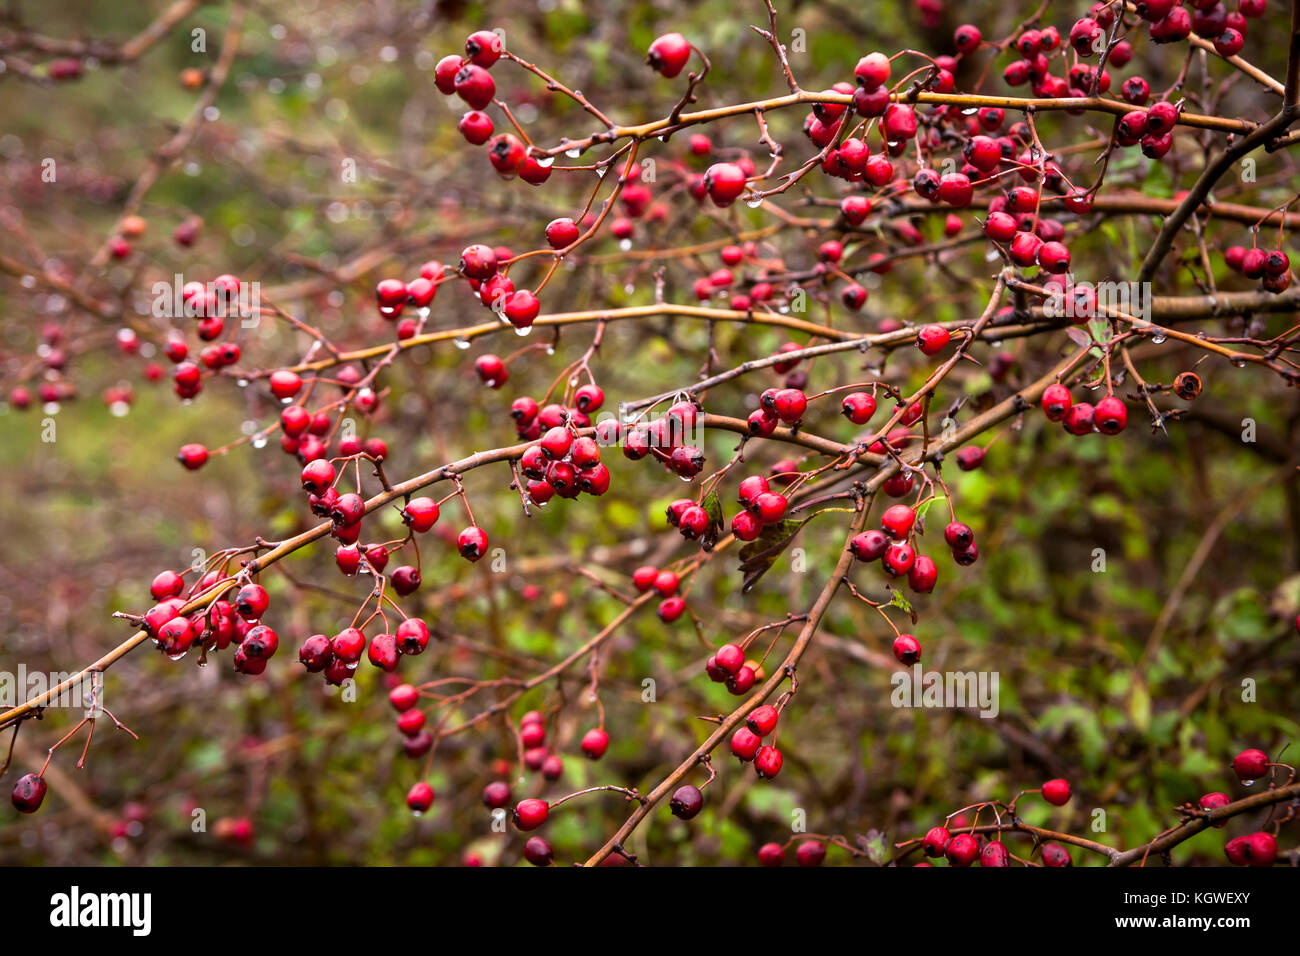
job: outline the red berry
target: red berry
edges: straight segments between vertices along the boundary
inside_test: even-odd
[[[910,571],[915,560],[915,551],[911,546],[904,543],[895,543],[888,546],[882,558],[884,570],[895,577],[905,575]]]
[[[681,617],[685,610],[685,601],[680,597],[675,596],[667,598],[661,602],[657,610],[657,614],[664,623],[672,623]]]
[[[746,721],[748,728],[760,737],[768,736],[776,727],[779,715],[775,707],[768,705],[761,705],[750,713]]]
[[[564,249],[571,245],[579,238],[580,232],[579,228],[572,219],[564,218],[558,218],[549,223],[545,232],[547,240],[553,249]]]
[[[11,794],[11,799],[15,808],[23,813],[34,813],[40,808],[47,791],[47,785],[42,776],[29,772],[17,780]]]
[[[419,782],[412,786],[408,792],[406,799],[408,807],[417,814],[425,812],[432,806],[435,794],[432,787],[427,782]]]
[[[895,638],[892,647],[893,655],[904,665],[910,666],[921,660],[922,654],[921,646],[914,636],[909,634],[901,634]]]
[[[269,597],[264,588],[256,584],[249,584],[244,586],[237,592],[234,604],[236,609],[240,616],[249,621],[255,621],[260,619],[269,606]]]
[[[477,561],[483,557],[488,547],[488,538],[485,532],[479,526],[471,525],[460,532],[457,539],[457,547],[461,556],[471,561]]]
[[[184,581],[180,574],[170,570],[166,570],[159,573],[152,581],[150,590],[153,598],[158,601],[179,596],[184,588]]]
[[[980,847],[978,840],[972,834],[964,833],[955,836],[949,841],[945,849],[945,855],[951,865],[957,867],[969,867],[975,860],[979,853]]]
[[[871,418],[876,409],[876,401],[871,395],[861,392],[856,392],[846,395],[842,403],[842,414],[856,425],[863,425]]]
[[[1010,854],[1005,844],[999,840],[994,840],[985,844],[980,852],[979,862],[982,867],[1008,867],[1010,863]]]
[[[908,506],[899,504],[889,507],[883,514],[881,520],[882,529],[893,538],[899,540],[905,539],[910,533],[915,522],[916,514],[914,510]]]
[[[1059,844],[1052,842],[1047,842],[1041,845],[1041,857],[1045,866],[1055,868],[1072,867],[1072,860],[1067,850]]]
[[[762,744],[761,738],[746,727],[740,727],[733,734],[730,740],[730,748],[733,755],[745,762],[752,760],[758,752]]]
[[[1104,434],[1111,435],[1117,434],[1125,428],[1127,421],[1127,410],[1122,400],[1114,396],[1107,396],[1098,402],[1093,412],[1093,422],[1097,429]]]
[[[1250,834],[1243,838],[1242,854],[1247,864],[1252,867],[1272,867],[1276,860],[1278,855],[1277,839],[1271,834],[1262,831]]]
[[[586,732],[581,742],[581,748],[585,756],[592,760],[597,760],[601,758],[608,748],[609,736],[603,729],[594,728]]]
[[[473,63],[467,63],[458,70],[453,79],[455,93],[473,110],[482,110],[492,102],[495,97],[496,89],[494,81],[486,69]]]
[[[715,654],[716,665],[730,675],[736,674],[744,664],[745,659],[744,652],[737,644],[724,644]]]
[[[528,839],[524,845],[523,854],[526,861],[536,866],[549,866],[553,861],[553,850],[549,842],[539,836],[535,836]]]
[[[503,50],[503,43],[501,35],[493,31],[481,30],[470,35],[465,42],[466,57],[472,62],[486,69],[491,67],[499,58]]]
[[[205,446],[195,443],[182,446],[177,457],[186,469],[193,471],[202,467],[208,459],[208,452]]]
[[[1049,421],[1060,421],[1064,419],[1072,406],[1072,398],[1068,388],[1060,384],[1053,384],[1044,391],[1041,401],[1042,407]]]
[[[436,501],[428,497],[416,497],[407,502],[401,513],[403,521],[415,532],[420,533],[427,532],[437,521],[440,515],[440,508]]]
[[[826,854],[825,844],[818,840],[809,840],[800,844],[796,851],[796,863],[802,867],[813,867],[820,866],[824,859]]]
[[[1092,433],[1094,429],[1093,425],[1094,407],[1088,403],[1082,402],[1074,404],[1070,407],[1063,421],[1064,429],[1074,436],[1082,436]]]
[[[513,812],[513,819],[517,828],[523,831],[529,831],[535,829],[545,823],[549,814],[549,806],[544,800],[532,798],[520,800]]]
[[[885,534],[879,531],[871,530],[856,535],[850,542],[849,548],[857,559],[864,561],[873,561],[882,557],[889,546],[889,541]]]
[[[932,858],[937,858],[944,855],[947,847],[952,838],[948,830],[940,825],[930,829],[926,834],[923,840],[922,847],[925,856]]]
[[[690,43],[679,33],[668,33],[656,38],[649,47],[647,55],[647,63],[656,71],[666,78],[673,78],[679,75],[689,59],[691,51]]]
[[[1070,800],[1071,790],[1068,781],[1064,779],[1059,778],[1046,781],[1042,787],[1043,798],[1055,806],[1063,806]]]
[[[761,865],[765,867],[778,867],[782,865],[784,861],[784,848],[780,845],[776,843],[768,843],[759,848],[758,854],[758,858]]]
[[[770,745],[766,745],[760,748],[754,759],[755,769],[759,777],[765,779],[773,778],[780,772],[783,762],[783,756],[779,749]]]
[[[1232,762],[1232,768],[1240,780],[1244,782],[1250,782],[1265,777],[1269,770],[1269,759],[1267,754],[1257,749],[1247,749],[1238,754]]]
[[[670,811],[680,819],[687,820],[693,819],[701,811],[703,804],[703,795],[699,788],[692,785],[683,785],[674,792],[670,800]]]
[[[889,78],[891,71],[891,66],[889,58],[880,52],[874,52],[861,58],[855,68],[855,78],[858,84],[863,90],[870,92],[883,85]]]
[[[756,681],[756,674],[754,669],[747,664],[741,666],[737,671],[729,676],[725,682],[728,691],[733,695],[742,696],[751,690]]]
[[[950,334],[948,330],[936,325],[930,325],[919,330],[916,343],[919,350],[925,355],[932,356],[937,354],[947,347],[950,341]]]
[[[706,172],[704,182],[708,193],[713,202],[720,207],[730,206],[744,191],[746,175],[743,169],[735,163],[724,162],[712,165]]]

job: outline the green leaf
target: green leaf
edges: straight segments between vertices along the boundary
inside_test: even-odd
[[[741,590],[747,594],[762,576],[771,568],[777,558],[788,546],[795,535],[812,516],[801,519],[787,519],[765,528],[758,538],[744,546],[740,552],[740,570],[745,574]]]

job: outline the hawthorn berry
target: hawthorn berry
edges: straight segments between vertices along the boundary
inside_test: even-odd
[[[768,867],[780,867],[784,861],[784,849],[780,844],[774,843],[767,843],[760,847],[758,854],[758,859],[761,866]]]
[[[657,614],[664,623],[672,623],[681,617],[685,610],[685,601],[680,597],[675,596],[667,598],[661,602],[657,609]]]
[[[1260,831],[1248,835],[1242,839],[1241,854],[1246,864],[1252,867],[1272,867],[1278,856],[1277,839],[1271,834]]]
[[[801,843],[796,850],[796,862],[799,867],[815,867],[820,866],[826,855],[826,846],[821,840],[808,840]]]
[[[1241,751],[1234,759],[1232,763],[1232,768],[1234,772],[1243,783],[1249,783],[1266,776],[1269,770],[1270,762],[1267,754],[1260,750],[1254,748]]]
[[[453,80],[455,93],[473,110],[483,110],[495,99],[496,90],[495,83],[487,70],[475,63],[466,63],[456,73]]]
[[[40,808],[47,792],[47,784],[42,776],[34,773],[27,773],[17,780],[11,794],[11,800],[15,808],[22,813],[34,813]]]
[[[910,666],[921,660],[922,654],[921,646],[914,636],[909,634],[899,634],[892,643],[892,651],[897,660],[904,665]]]
[[[1082,401],[1073,405],[1069,408],[1063,420],[1063,425],[1066,431],[1075,436],[1082,436],[1094,432],[1094,409],[1092,405]]]
[[[407,805],[414,813],[419,814],[426,812],[433,804],[435,795],[432,787],[426,782],[418,782],[409,789],[406,798]]]
[[[584,735],[581,742],[581,748],[585,756],[592,760],[599,760],[607,750],[609,742],[609,735],[603,729],[593,728]]]
[[[488,547],[488,538],[483,529],[475,525],[471,525],[460,532],[457,539],[457,547],[461,556],[471,561],[477,561],[483,557]]]
[[[951,865],[955,867],[969,867],[976,859],[980,851],[979,841],[972,835],[968,833],[963,833],[952,837],[945,847],[944,854]]]
[[[978,469],[983,462],[985,455],[985,449],[974,445],[961,448],[956,457],[958,468],[963,471],[970,471]]]
[[[754,758],[755,769],[759,777],[763,779],[769,779],[774,777],[780,772],[783,762],[782,752],[774,746],[764,745],[758,751]]]
[[[404,655],[417,656],[426,649],[430,639],[430,630],[423,620],[416,618],[407,618],[399,624],[394,635],[397,648]]]
[[[726,679],[725,684],[728,691],[735,696],[741,696],[749,692],[756,682],[756,673],[753,667],[744,664]]]
[[[436,501],[428,497],[417,497],[408,501],[400,512],[403,522],[415,532],[421,533],[429,531],[437,521],[440,515],[440,508]]]
[[[844,397],[841,408],[842,414],[856,425],[863,425],[874,415],[876,408],[876,401],[871,395],[861,392],[854,392]]]
[[[899,504],[891,506],[883,513],[881,520],[881,528],[893,538],[897,540],[905,539],[910,533],[915,522],[916,514],[914,510],[908,506]]]
[[[772,733],[778,722],[779,714],[775,707],[768,705],[761,705],[753,710],[746,719],[746,724],[749,729],[760,737],[765,737]]]
[[[410,711],[418,703],[419,691],[412,685],[408,683],[399,685],[391,689],[388,696],[389,702],[400,715]],[[322,638],[323,635],[316,635]]]
[[[947,847],[952,838],[949,831],[944,826],[935,826],[928,831],[922,841],[922,849],[925,856],[932,858],[937,858],[944,855]]]
[[[1044,799],[1056,806],[1063,806],[1070,800],[1071,790],[1068,780],[1057,778],[1045,782],[1041,788]]]
[[[184,588],[184,581],[180,574],[170,570],[161,571],[153,580],[150,589],[151,596],[157,601],[179,596]]]
[[[419,589],[422,579],[419,570],[409,565],[403,565],[395,569],[390,577],[391,583],[399,596],[406,596]]]
[[[539,836],[535,836],[528,839],[525,843],[523,853],[525,860],[535,866],[549,866],[553,861],[553,850],[549,842]]]
[[[701,790],[693,785],[683,785],[674,792],[670,799],[670,811],[680,819],[687,820],[693,819],[701,810],[703,806],[703,796]]]
[[[721,208],[729,206],[743,193],[747,177],[743,169],[735,163],[723,162],[712,165],[705,173],[704,182],[708,194],[714,203]]]
[[[1073,402],[1068,388],[1060,384],[1053,384],[1044,391],[1041,401],[1042,407],[1049,421],[1060,421],[1064,419],[1072,407]]]
[[[761,523],[765,525],[774,524],[782,519],[788,506],[788,501],[784,495],[769,491],[759,495],[754,499],[752,511]]]
[[[515,826],[522,831],[529,831],[537,828],[547,821],[549,813],[549,806],[544,800],[533,798],[527,798],[519,802],[514,809],[512,815]]]
[[[850,541],[849,548],[858,560],[867,561],[874,561],[882,557],[889,546],[889,540],[885,534],[879,531],[869,530],[858,534]]]
[[[979,862],[981,867],[1008,867],[1010,863],[1010,854],[1005,844],[999,840],[993,840],[985,844],[980,851]]]
[[[1127,423],[1127,409],[1122,400],[1114,396],[1107,396],[1099,401],[1093,411],[1093,423],[1099,432],[1109,435],[1115,435],[1122,431]]]
[[[659,74],[670,79],[679,75],[689,59],[691,51],[690,43],[679,33],[669,33],[660,36],[651,43],[647,53],[647,63]]]
[[[1067,850],[1059,844],[1054,842],[1044,842],[1041,847],[1041,857],[1045,866],[1055,868],[1072,867],[1072,860]]]
[[[240,588],[236,595],[234,605],[240,616],[249,621],[255,621],[260,619],[269,606],[269,596],[262,586],[250,583]]]
[[[887,547],[882,557],[882,563],[885,571],[896,577],[908,574],[915,561],[915,551],[911,546],[905,543],[893,543]]]
[[[732,753],[744,763],[754,759],[762,746],[762,739],[747,727],[739,727],[732,735],[730,739],[730,748]]]
[[[197,443],[192,443],[181,446],[177,458],[187,470],[198,470],[207,462],[209,455],[205,446]]]

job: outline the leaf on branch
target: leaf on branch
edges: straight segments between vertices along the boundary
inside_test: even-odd
[[[1081,329],[1075,326],[1066,326],[1065,332],[1075,345],[1081,348],[1090,348],[1093,343],[1089,335]]]
[[[856,841],[858,845],[872,862],[878,865],[883,865],[889,860],[889,853],[885,833],[879,830],[873,829],[864,834],[858,834]]]
[[[946,496],[936,496],[923,502],[915,509],[916,523],[923,523],[926,515],[928,511],[933,505],[947,501]]]
[[[748,593],[757,582],[772,566],[780,555],[787,547],[795,535],[812,516],[799,519],[787,519],[766,527],[757,538],[743,547],[740,552],[740,569],[744,574],[742,593]]]
[[[702,547],[706,551],[711,551],[719,538],[725,521],[721,506],[716,491],[711,491],[704,499],[701,504],[709,519],[709,523],[701,538]]]
[[[898,607],[908,614],[913,625],[917,624],[918,618],[917,613],[908,599],[904,596],[900,590],[893,589],[891,599],[887,606]]]

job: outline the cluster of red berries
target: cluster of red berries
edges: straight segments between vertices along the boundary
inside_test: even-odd
[[[599,386],[589,385],[577,390],[572,409],[554,403],[540,408],[533,398],[523,397],[512,402],[511,411],[520,437],[534,442],[519,459],[519,470],[527,481],[525,489],[530,501],[542,507],[555,495],[565,498],[577,498],[581,492],[600,497],[610,487],[610,471],[601,460],[601,447],[595,437],[577,434],[590,426],[589,413],[595,413],[603,404],[604,396]]]
[[[821,865],[826,855],[826,844],[815,838],[802,841],[796,849],[796,864],[801,867],[816,867]],[[773,841],[761,846],[758,851],[758,862],[765,867],[779,867],[784,864],[786,847]]]
[[[852,537],[848,547],[856,559],[867,563],[879,561],[887,574],[896,578],[905,576],[911,589],[918,593],[931,593],[937,580],[937,566],[931,557],[918,553],[915,543],[918,532],[916,509],[898,503],[889,507],[882,514],[881,529],[864,531]],[[945,530],[945,542],[950,546],[955,563],[965,566],[973,563],[979,557],[972,530],[964,524],[954,521]],[[914,651],[916,660],[920,656],[918,646]],[[910,643],[904,642],[904,646],[912,653]]]
[[[731,753],[743,763],[752,761],[759,779],[771,779],[779,773],[783,764],[783,754],[774,744],[764,744],[763,739],[774,733],[780,713],[774,706],[764,704],[754,709],[747,718],[745,725],[734,730],[729,743]],[[753,664],[742,663],[733,671],[727,669],[743,659],[743,652],[736,644],[722,646],[706,666],[712,681],[725,680],[732,694],[743,694],[749,689],[737,690],[732,684],[748,683],[751,688],[757,678]]]
[[[181,613],[186,604],[184,579],[181,574],[169,570],[158,573],[151,585],[151,594],[158,603],[149,609],[141,620],[141,625],[161,652],[173,660],[180,660],[193,646],[220,651],[235,643],[234,664],[237,670],[249,674],[260,674],[279,646],[278,634],[271,628],[261,622],[270,603],[268,593],[259,584],[249,583],[239,587],[229,602],[220,596],[202,609],[187,616]],[[235,588],[235,581],[214,569],[203,574],[189,592],[190,597],[218,590],[228,593]]]
[[[679,619],[686,610],[685,600],[679,595],[680,577],[676,572],[667,569],[661,570],[653,566],[648,565],[637,568],[634,572],[632,580],[639,593],[657,592],[662,599],[657,610],[658,617],[666,623],[671,623]]]
[[[541,185],[550,178],[554,158],[536,154],[512,133],[501,133],[494,136],[495,128],[491,117],[484,111],[496,98],[496,85],[489,70],[505,53],[502,37],[497,33],[485,30],[472,33],[465,42],[465,56],[449,55],[439,61],[434,68],[435,85],[445,96],[456,95],[470,108],[459,121],[458,129],[467,141],[474,145],[487,144],[490,164],[503,179],[520,178],[533,185]]]
[[[1293,278],[1288,254],[1280,249],[1267,250],[1252,246],[1248,249],[1241,246],[1230,246],[1224,253],[1224,259],[1229,268],[1252,280],[1259,280],[1261,288],[1274,293],[1281,293],[1289,287]]]
[[[977,861],[984,867],[1008,867],[1011,863],[1009,850],[1000,839],[989,839],[981,834],[970,832],[952,834],[946,825],[932,827],[925,835],[921,844],[924,855],[932,859],[945,858],[953,867],[969,867]],[[1063,806],[1070,800],[1071,790],[1068,781],[1059,778],[1045,782],[1040,789],[1044,799],[1055,806]],[[1072,860],[1068,852],[1057,843],[1049,841],[1040,845],[1039,852],[1044,865],[1055,868],[1072,866]],[[919,862],[916,866],[932,866],[926,862]]]
[[[1096,431],[1106,435],[1115,435],[1123,431],[1127,423],[1127,408],[1121,399],[1113,395],[1108,395],[1097,402],[1096,406],[1086,402],[1075,403],[1068,388],[1058,382],[1045,389],[1041,399],[1041,405],[1046,416],[1051,421],[1060,421],[1068,433],[1075,436],[1083,436]]]

